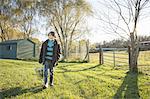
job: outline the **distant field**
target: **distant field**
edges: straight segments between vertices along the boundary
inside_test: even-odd
[[[97,65],[97,58],[94,54],[91,58],[92,58],[92,63],[59,63],[59,65],[55,68],[54,87],[49,88],[45,90],[42,90],[42,82],[43,84],[42,78],[39,73],[40,72],[35,71],[42,66],[40,65],[36,62],[31,62],[15,60],[0,60],[0,99],[8,98],[19,99],[113,99],[111,98],[120,99],[139,99],[137,98],[145,99],[149,99],[150,95],[150,75],[144,72],[144,71],[138,74],[126,73],[129,71],[119,68],[114,69],[113,70],[112,65]]]
[[[141,65],[145,65],[146,64],[150,66],[150,51],[141,51],[139,55],[139,60],[138,58],[139,61],[140,66]]]

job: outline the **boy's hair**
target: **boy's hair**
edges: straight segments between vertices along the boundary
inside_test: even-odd
[[[48,33],[48,36],[51,35],[54,37],[56,37],[55,34],[55,33],[56,32],[52,31]]]

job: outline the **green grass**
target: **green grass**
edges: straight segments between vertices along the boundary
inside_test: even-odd
[[[139,99],[137,98],[145,99],[149,99],[150,95],[150,74],[143,72],[145,71],[138,73],[140,74],[135,74],[128,72],[128,70],[121,69],[119,68],[113,69],[113,66],[105,65],[99,65],[98,66],[96,62],[90,63],[59,63],[59,65],[55,68],[54,81],[54,87],[50,87],[46,90],[42,90],[42,86],[43,82],[42,78],[38,72],[35,70],[43,66],[35,62],[30,62],[18,60],[0,60],[0,99],[6,98],[25,99],[110,99],[114,98],[119,99]]]

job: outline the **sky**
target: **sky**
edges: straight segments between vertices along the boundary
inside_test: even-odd
[[[105,27],[105,24],[104,24],[99,20],[95,17],[97,17],[97,12],[102,11],[106,12],[107,11],[109,10],[107,9],[102,6],[101,7],[100,1],[102,0],[87,0],[91,5],[92,6],[93,14],[92,16],[89,16],[85,19],[87,19],[87,23],[90,30],[90,33],[86,35],[85,35],[84,39],[90,39],[88,40],[92,43],[100,43],[104,41],[111,41],[111,40],[120,38],[120,36],[113,33],[109,34],[105,32],[103,27]],[[150,36],[150,8],[148,11],[147,9],[147,14],[149,17],[147,17],[143,19],[141,20],[143,21],[139,21],[139,25],[137,27],[138,33],[141,33],[138,35],[145,35]],[[51,30],[44,27],[45,25],[46,27],[45,23],[46,25],[46,20],[44,18],[40,18],[40,20],[39,20],[38,16],[36,20],[39,21],[35,23],[40,24],[39,26],[40,30],[40,34],[41,33],[43,34],[36,35],[34,36],[40,39],[40,41],[43,41],[47,39],[47,36],[44,34],[46,33]],[[116,16],[114,15],[112,14],[112,16]],[[124,37],[128,38],[127,36]]]
[[[103,23],[101,23],[101,21],[94,17],[89,17],[88,20],[89,26],[92,30],[91,31],[91,35],[90,33],[89,40],[93,43],[107,41],[111,41],[111,40],[120,38],[120,36],[113,33],[111,34],[109,34],[103,31],[104,27],[103,29]],[[137,26],[137,30],[139,34],[139,35],[143,35],[150,36],[150,9],[146,11],[148,13],[145,13],[149,16],[145,18],[140,21],[139,20],[139,25]],[[94,13],[92,14],[97,15],[96,13],[102,10],[106,11],[109,9],[106,9],[102,6],[101,6],[99,1],[103,1],[101,0],[87,0],[91,5],[94,11]],[[128,38],[127,35],[126,38]],[[149,4],[150,6],[150,3]]]

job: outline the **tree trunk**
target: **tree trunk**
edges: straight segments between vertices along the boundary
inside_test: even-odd
[[[62,51],[63,50],[62,56],[63,54],[63,59],[61,60],[66,61],[68,57],[68,56],[67,43],[68,42],[64,42],[63,47]]]
[[[0,22],[1,35],[1,40],[2,42],[6,40],[5,37],[4,31]]]
[[[138,40],[139,39],[135,38],[134,33],[131,33],[130,35],[131,43],[130,56],[129,60],[130,58],[129,63],[130,61],[129,65],[129,69],[133,72],[137,72],[138,70],[138,66],[137,61],[138,63],[139,49],[139,45]]]

